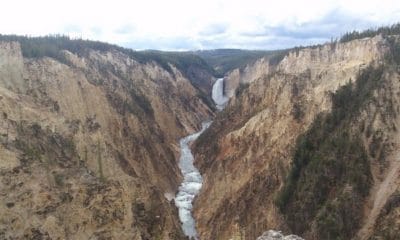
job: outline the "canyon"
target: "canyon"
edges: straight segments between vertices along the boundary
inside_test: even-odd
[[[328,44],[291,51],[277,64],[270,64],[266,57],[241,69],[234,70],[225,77],[226,94],[232,98],[223,112],[217,115],[213,123],[194,144],[195,163],[203,176],[203,186],[195,203],[194,213],[201,239],[254,239],[268,229],[278,229],[288,233],[295,233],[307,239],[349,239],[353,238],[374,239],[380,221],[374,221],[365,235],[355,232],[364,224],[377,197],[387,174],[394,177],[389,181],[397,182],[398,174],[390,173],[391,165],[396,166],[396,151],[397,113],[391,114],[391,106],[397,106],[398,78],[396,66],[383,70],[372,70],[385,63],[385,54],[392,51],[387,40],[378,35],[374,37]],[[335,93],[358,82],[364,70],[368,76],[377,71],[380,75],[371,78],[381,79],[383,87],[368,94],[372,99],[357,109],[355,115],[334,112],[334,118],[343,125],[344,132],[330,130],[319,142],[303,143],[298,141],[311,141],[321,131],[332,124],[320,120],[326,115],[331,120],[330,113],[335,105],[332,99]],[[356,170],[347,165],[357,157],[344,152],[345,147],[334,156],[335,145],[356,140],[363,162]],[[396,199],[397,184],[393,184],[387,192],[375,215],[385,219],[382,215],[392,198]],[[304,147],[311,148],[312,154],[316,154],[314,164],[306,165],[311,156],[307,156],[293,167],[293,158],[306,153]],[[326,144],[324,153],[319,153],[318,143],[331,137],[332,141]],[[346,138],[346,134],[360,136],[360,140]],[[338,169],[332,167],[344,160]],[[362,101],[354,97],[347,101]],[[360,134],[355,129],[364,127]],[[342,175],[342,171],[348,172],[349,176]],[[396,211],[394,205],[389,212]],[[392,224],[395,216],[391,215]],[[391,231],[391,226],[384,231]]]
[[[143,239],[186,239],[181,229],[177,210],[171,201],[182,178],[178,165],[179,139],[201,128],[201,121],[213,115],[213,110],[198,96],[205,95],[182,72],[172,65],[168,71],[154,60],[144,64],[122,52],[115,49],[104,51],[87,47],[84,53],[77,54],[64,50],[65,63],[51,57],[29,58],[23,56],[21,45],[17,42],[1,42],[0,47],[0,108],[2,112],[1,125],[1,151],[0,239],[88,239],[92,238]],[[193,68],[192,74],[198,74],[197,81],[206,86],[212,84],[213,78],[206,70]]]
[[[57,38],[2,37],[0,44],[0,239],[199,239],[203,240],[278,239],[396,239],[400,236],[399,152],[400,102],[400,38],[395,34],[376,34],[368,37],[334,41],[320,45],[270,52],[259,52],[243,64],[216,61],[203,52],[174,53],[151,51],[138,52],[105,43]]]

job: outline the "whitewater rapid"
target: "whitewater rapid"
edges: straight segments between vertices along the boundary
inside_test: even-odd
[[[194,159],[193,155],[190,149],[190,143],[194,141],[211,125],[211,121],[202,123],[202,129],[198,132],[192,134],[180,139],[180,152],[179,167],[184,178],[175,197],[175,204],[179,212],[179,218],[182,223],[182,227],[184,234],[190,238],[198,239],[197,232],[195,226],[195,221],[192,215],[192,210],[193,206],[192,203],[195,197],[199,192],[202,186],[202,177],[200,173],[193,163]],[[212,90],[212,98],[216,104],[217,109],[222,110],[229,99],[223,95],[223,78],[219,78],[214,84]]]
[[[179,167],[184,177],[184,179],[179,188],[179,191],[175,198],[175,204],[178,208],[179,212],[179,218],[182,223],[182,227],[184,234],[190,238],[192,237],[198,240],[197,232],[195,228],[195,222],[191,212],[193,207],[192,203],[195,197],[199,192],[202,186],[202,178],[199,171],[193,164],[194,157],[191,152],[189,144],[195,140],[200,136],[202,132],[210,126],[211,122],[207,122],[202,124],[202,128],[200,131],[190,135],[180,140],[180,145],[181,153],[179,161]]]

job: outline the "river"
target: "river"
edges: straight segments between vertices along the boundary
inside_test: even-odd
[[[182,223],[182,227],[184,234],[190,238],[199,239],[195,226],[195,221],[192,215],[192,210],[193,206],[192,203],[195,197],[199,192],[202,186],[202,177],[200,173],[193,163],[194,159],[193,155],[190,149],[190,143],[194,141],[211,125],[211,121],[203,122],[201,131],[192,134],[180,139],[180,152],[179,167],[184,178],[179,188],[179,190],[175,198],[175,204],[179,211],[179,218]],[[214,101],[218,110],[222,110],[229,99],[224,94],[223,87],[224,85],[223,78],[218,78],[214,84],[212,90],[212,98]]]

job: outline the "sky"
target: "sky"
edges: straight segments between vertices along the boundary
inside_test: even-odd
[[[279,49],[303,45],[307,45],[327,42],[351,30],[359,30],[393,24],[400,21],[400,0],[248,0],[158,0],[114,0],[110,1],[72,0],[6,0],[1,3],[0,24],[0,34],[12,34],[36,36],[52,34],[65,34],[75,38],[79,38],[103,41],[139,50],[146,49],[173,50],[191,50],[225,48],[256,49]]]

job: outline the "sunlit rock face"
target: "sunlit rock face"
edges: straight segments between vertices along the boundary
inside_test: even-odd
[[[50,57],[24,58],[19,42],[0,42],[0,214],[0,238],[31,239],[35,238],[70,239],[185,239],[178,217],[178,210],[170,201],[179,187],[182,177],[178,166],[179,152],[179,139],[201,129],[201,122],[214,114],[199,96],[201,94],[185,74],[171,64],[169,71],[155,62],[142,63],[118,50],[103,51],[86,48],[78,55],[64,50],[65,58],[63,62]],[[214,79],[199,68],[199,74],[192,77],[199,83]]]
[[[203,185],[194,205],[194,213],[197,223],[197,229],[201,239],[229,239],[239,235],[254,239],[268,229],[281,229],[286,232],[291,232],[275,203],[275,197],[283,185],[289,170],[296,139],[308,129],[318,114],[322,112],[329,112],[332,106],[331,94],[351,80],[354,81],[359,72],[372,63],[381,61],[387,48],[381,36],[332,45],[328,44],[313,48],[306,48],[288,53],[272,70],[265,61],[258,61],[245,70],[237,71],[239,75],[225,77],[225,85],[229,86],[227,92],[235,90],[235,85],[228,85],[234,79],[238,86],[243,83],[238,94],[234,94],[222,114],[217,116],[213,123],[196,142],[192,149],[195,157],[195,162],[203,177]],[[300,235],[309,239],[309,234]]]

